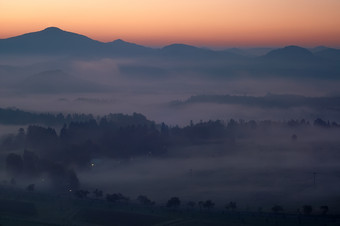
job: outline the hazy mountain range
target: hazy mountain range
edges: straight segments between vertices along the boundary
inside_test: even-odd
[[[284,95],[270,94],[270,93],[264,96],[243,96],[221,95],[202,95],[192,96],[188,99],[184,101],[175,101],[171,102],[172,105],[180,107],[181,106],[191,104],[206,103],[229,104],[241,105],[258,107],[269,108],[276,108],[280,109],[296,107],[308,107],[316,109],[326,109],[330,110],[339,111],[340,109],[340,97],[333,96],[329,97],[307,97],[299,95]]]
[[[243,49],[233,48],[221,51],[216,51],[205,48],[200,48],[183,44],[174,44],[158,49],[147,47],[132,43],[126,42],[120,39],[106,43],[94,40],[82,35],[62,30],[56,27],[50,27],[41,31],[29,33],[5,39],[0,39],[0,54],[63,54],[80,55],[89,54],[95,56],[123,56],[154,55],[170,57],[215,58],[238,58],[262,55],[268,58],[282,60],[309,60],[324,59],[340,61],[340,50],[326,47],[317,47],[310,50],[296,46],[289,46],[281,49],[263,48]]]
[[[0,91],[4,93],[47,94],[108,92],[149,93],[159,93],[184,94],[186,99],[190,96],[209,94],[248,94],[263,95],[268,92],[285,94],[316,95],[338,95],[338,89],[334,81],[340,79],[340,50],[321,46],[310,49],[303,48],[298,46],[290,46],[275,49],[265,48],[215,50],[182,44],[173,44],[160,48],[151,48],[128,42],[119,39],[111,42],[106,43],[94,40],[82,35],[65,31],[55,27],[50,27],[41,31],[29,33],[5,39],[0,39]],[[321,85],[321,79],[325,84]]]

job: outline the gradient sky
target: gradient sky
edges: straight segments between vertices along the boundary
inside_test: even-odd
[[[294,44],[308,47],[322,45],[340,47],[340,0],[0,0],[0,38],[5,38],[29,32],[41,30],[50,26],[55,26],[65,30],[83,34],[94,39],[107,42],[120,38],[126,41],[152,46],[161,46],[172,43],[183,43],[201,46],[221,47],[240,46],[281,46]]]

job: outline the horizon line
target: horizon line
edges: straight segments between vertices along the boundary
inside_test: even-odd
[[[84,34],[71,31],[62,29],[62,28],[55,26],[49,26],[39,30],[22,33],[12,36],[0,37],[0,40],[4,40],[8,39],[22,36],[28,34],[42,32],[48,29],[54,29],[66,32],[83,36],[95,41],[103,43],[109,43],[114,42],[120,40],[124,42],[130,43],[138,45],[145,47],[156,49],[161,49],[167,46],[178,44],[192,46],[197,48],[208,49],[216,51],[219,51],[231,49],[259,49],[263,48],[266,49],[270,49],[283,48],[289,46],[296,46],[308,49],[311,49],[319,47],[324,47],[329,48],[340,49],[340,46],[324,45],[325,44],[313,45],[303,45],[291,43],[292,44],[279,44],[273,45],[269,44],[259,45],[252,44],[246,45],[248,44],[240,45],[205,45],[207,44],[198,45],[182,42],[175,41],[160,45],[158,44],[139,44],[138,42],[130,41],[126,41],[126,39],[118,38],[114,39],[111,41],[103,41],[99,39],[93,38],[89,35]]]

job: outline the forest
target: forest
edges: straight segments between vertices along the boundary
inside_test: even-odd
[[[322,156],[321,151],[331,154],[340,146],[335,137],[339,134],[340,125],[336,122],[318,118],[311,122],[304,119],[283,121],[263,120],[262,121],[229,119],[228,121],[216,120],[192,122],[185,126],[174,126],[153,122],[140,113],[127,114],[109,114],[104,116],[49,114],[31,113],[19,110],[2,109],[2,114],[13,111],[17,114],[8,114],[5,124],[11,124],[18,116],[27,115],[26,119],[29,124],[20,127],[16,133],[1,136],[0,150],[5,175],[0,186],[3,192],[14,189],[9,195],[24,192],[25,199],[32,201],[33,193],[39,199],[47,195],[62,195],[64,201],[77,200],[78,204],[66,204],[65,208],[88,205],[94,208],[106,209],[103,213],[96,209],[83,209],[75,215],[75,219],[93,223],[97,223],[109,221],[111,214],[106,213],[109,204],[110,211],[121,211],[127,207],[135,210],[128,210],[128,215],[142,213],[145,224],[166,220],[166,214],[177,215],[187,211],[197,219],[220,222],[224,221],[241,222],[248,221],[252,216],[260,222],[280,223],[288,224],[308,222],[313,225],[315,220],[310,220],[310,216],[321,216],[319,222],[336,222],[337,215],[329,215],[329,211],[338,212],[337,205],[324,198],[318,201],[309,198],[321,190],[312,190],[312,194],[293,202],[271,202],[275,196],[269,195],[261,201],[252,201],[245,206],[244,191],[238,191],[238,195],[225,197],[221,203],[221,194],[216,193],[215,196],[198,194],[191,188],[183,188],[184,193],[178,193],[174,189],[182,180],[168,175],[169,171],[176,171],[184,166],[190,168],[187,174],[195,184],[203,182],[217,183],[226,169],[236,171],[241,167],[232,162],[242,159],[246,162],[253,157],[252,148],[258,157],[272,158],[269,151],[263,156],[261,149],[271,149],[275,152],[274,156],[298,152],[311,142],[303,137],[322,134],[332,141],[324,144],[324,138],[314,143],[315,147],[307,146],[311,149],[310,156]],[[138,187],[123,185],[126,180],[136,180],[136,178],[129,179],[129,168],[157,179],[156,168],[165,181],[170,180],[168,191],[160,194],[159,186],[152,181],[150,186],[154,187],[151,192]],[[87,183],[93,180],[93,172],[98,178],[115,171],[117,175],[115,181],[116,186],[108,187],[103,183]],[[23,203],[7,203],[10,207],[9,212],[16,212],[19,205],[27,215],[37,216],[36,207],[28,211]],[[195,163],[201,156],[208,162],[215,162],[215,166],[206,166],[200,169],[199,163]],[[145,211],[158,215],[146,220]],[[97,164],[108,165],[95,173]],[[156,165],[163,164],[170,168],[164,171]],[[265,177],[273,178],[275,174],[265,172]],[[216,171],[222,164],[226,167],[233,167]],[[148,184],[150,179],[145,178],[140,182]],[[127,225],[132,224],[125,218],[121,218]],[[222,219],[218,216],[220,210],[224,214]],[[248,182],[256,189],[256,182]],[[120,166],[111,166],[117,160]],[[313,186],[304,184],[306,190]],[[235,172],[237,178],[243,175]],[[298,208],[300,212],[295,212],[293,208]],[[224,186],[236,186],[228,183]],[[2,199],[0,207],[5,205]],[[278,139],[278,131],[282,137]],[[291,147],[291,151],[284,150]],[[110,181],[109,177],[103,180]],[[257,202],[257,208],[253,202]]]
[[[172,149],[197,145],[222,144],[232,147],[238,142],[251,137],[255,134],[270,130],[280,130],[287,129],[293,131],[298,129],[311,130],[319,129],[336,131],[340,130],[340,125],[335,122],[330,122],[319,118],[311,122],[304,120],[275,121],[267,120],[261,121],[230,120],[226,122],[219,120],[202,121],[195,123],[191,121],[189,125],[181,127],[177,126],[169,126],[164,123],[158,124],[147,119],[144,115],[136,113],[131,115],[117,114],[111,114],[100,117],[95,117],[91,115],[81,115],[45,114],[36,114],[23,111],[15,110],[16,114],[11,114],[12,109],[2,110],[4,115],[9,111],[7,124],[23,115],[27,115],[26,121],[37,122],[50,124],[55,123],[64,123],[59,131],[54,128],[45,126],[41,124],[29,124],[26,129],[20,128],[16,134],[2,135],[0,149],[4,152],[8,152],[5,162],[7,172],[14,180],[21,177],[38,178],[47,173],[54,183],[54,188],[64,190],[75,189],[79,188],[79,181],[74,170],[78,169],[85,170],[91,168],[94,159],[115,159],[127,162],[134,157],[167,158]],[[291,133],[290,138],[291,142],[296,142],[298,138],[297,134]]]

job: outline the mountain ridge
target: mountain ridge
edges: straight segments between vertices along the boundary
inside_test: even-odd
[[[223,58],[240,57],[238,58],[246,57],[247,54],[234,50],[215,50],[178,43],[167,45],[161,48],[153,48],[125,41],[121,39],[117,39],[110,42],[103,42],[92,39],[84,35],[79,34],[63,30],[57,27],[48,27],[42,30],[28,33],[4,39],[0,39],[0,55],[9,54],[62,54],[84,56],[84,55],[95,56],[147,56],[155,54],[167,57],[186,57],[196,59]],[[300,47],[291,45],[282,48],[274,49],[261,56],[256,56],[269,59],[280,60],[288,60],[292,61],[297,60],[310,60],[316,56],[328,59],[336,60],[340,60],[340,50],[323,47],[322,51],[315,51]]]

